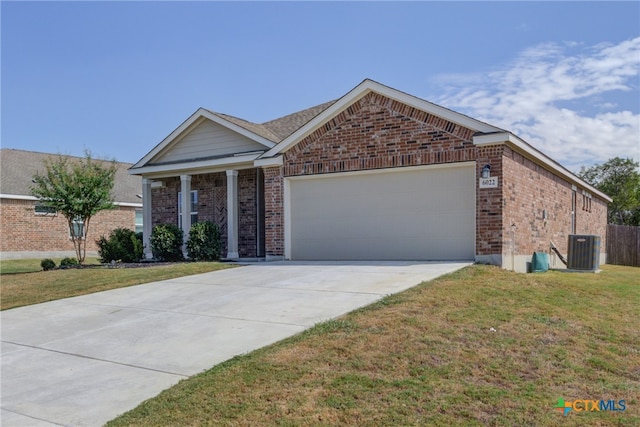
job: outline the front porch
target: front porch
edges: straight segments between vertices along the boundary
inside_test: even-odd
[[[197,222],[210,221],[218,226],[221,234],[222,254],[223,258],[234,260],[242,258],[261,258],[265,256],[264,174],[261,168],[248,168],[244,169],[228,169],[220,171],[181,173],[177,176],[147,177],[143,178],[143,240],[146,258],[152,258],[150,236],[155,225],[167,223],[179,226],[184,232],[184,245],[183,250],[186,256],[186,245],[191,225]]]

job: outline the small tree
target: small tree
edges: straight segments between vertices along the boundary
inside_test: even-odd
[[[640,175],[638,171],[639,163],[629,158],[625,159],[615,157],[602,164],[593,166],[588,168],[582,167],[578,175],[584,180],[612,198],[613,202],[609,205],[608,214],[608,223],[623,225],[640,225]]]
[[[115,160],[108,163],[92,159],[90,152],[86,151],[84,159],[72,160],[68,157],[62,156],[47,159],[44,164],[45,170],[43,174],[38,174],[33,177],[32,193],[45,206],[62,214],[67,220],[77,259],[80,264],[84,262],[86,255],[86,244],[91,218],[99,211],[113,208],[111,193],[114,183],[116,169]]]

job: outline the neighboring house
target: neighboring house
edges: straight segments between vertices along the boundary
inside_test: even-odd
[[[37,173],[45,173],[44,163],[46,159],[56,159],[59,155],[11,149],[0,149],[0,255],[3,259],[12,258],[31,258],[75,256],[74,246],[70,238],[69,228],[65,216],[47,211],[31,194],[33,176]],[[92,218],[87,238],[87,254],[96,255],[98,248],[95,242],[101,235],[108,235],[111,230],[119,227],[142,230],[141,178],[128,174],[131,163],[117,163],[114,187],[112,193],[115,204],[115,209],[100,212]]]
[[[367,79],[340,99],[268,122],[258,124],[200,108],[129,170],[143,179],[145,243],[154,224],[173,223],[188,231],[192,222],[208,220],[220,225],[225,255],[230,259],[253,258],[305,260],[476,260],[522,271],[534,251],[548,252],[551,240],[566,255],[569,233],[600,234],[604,253],[607,204],[612,200],[509,131],[504,130]],[[479,180],[483,173],[492,179]]]

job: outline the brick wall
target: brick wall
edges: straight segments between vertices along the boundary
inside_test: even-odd
[[[502,254],[503,238],[503,218],[502,214],[503,202],[503,194],[504,178],[502,173],[503,167],[502,155],[503,155],[504,146],[499,145],[495,146],[485,146],[477,148],[476,172],[476,178],[480,178],[482,169],[486,165],[490,165],[491,169],[491,176],[498,176],[498,188],[486,188],[480,189],[476,181],[476,255],[489,255]]]
[[[29,200],[0,199],[0,236],[0,252],[21,252],[74,251],[73,244],[70,239],[68,226],[66,218],[61,215],[44,215],[36,214],[34,210],[36,202]],[[112,210],[102,211],[95,215],[90,221],[87,239],[87,251],[97,251],[98,247],[95,242],[100,236],[109,234],[111,230],[121,227],[135,230],[135,207],[117,207]]]
[[[151,192],[152,208],[152,227],[161,224],[171,224],[178,225],[178,214],[177,195],[181,188],[180,177],[173,177],[164,179],[163,178],[164,186],[159,188],[152,188]]]
[[[510,149],[505,147],[502,160],[504,169],[503,180],[505,184],[503,188],[504,208],[502,230],[502,253],[507,260],[503,265],[507,264],[510,255],[530,257],[535,252],[549,252],[551,240],[566,257],[568,236],[572,232],[571,221],[572,199],[572,184],[555,175]],[[577,187],[576,234],[599,234],[602,239],[601,253],[605,253],[606,225],[606,203],[592,196],[590,210],[587,202],[583,210],[582,188]],[[512,229],[512,225],[516,226],[515,239]]]
[[[266,256],[280,257],[284,255],[284,221],[283,204],[284,200],[283,195],[284,190],[283,183],[282,167],[271,167],[263,169],[264,173],[265,209],[265,238]]]
[[[254,169],[240,170],[238,176],[238,225],[239,229],[238,240],[238,249],[240,257],[257,257],[257,171]]]
[[[290,149],[284,156],[284,176],[290,176],[433,164],[475,160],[475,147],[472,142],[473,131],[424,112],[374,93],[370,93],[359,100]]]

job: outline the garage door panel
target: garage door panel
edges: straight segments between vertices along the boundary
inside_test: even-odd
[[[473,165],[465,166],[388,171],[362,174],[346,174],[289,180],[290,202],[290,254],[292,259],[357,260],[409,259],[426,260],[473,259],[475,249],[475,169]]]

